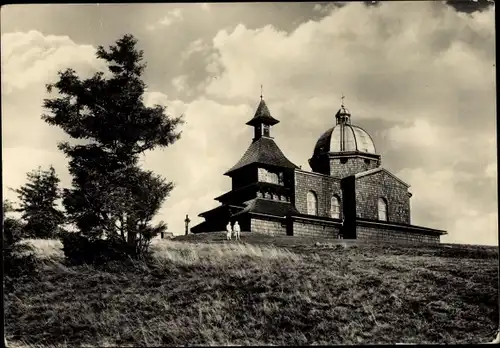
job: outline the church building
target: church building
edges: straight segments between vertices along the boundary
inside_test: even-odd
[[[438,243],[445,231],[412,225],[410,217],[410,199],[412,195],[408,190],[409,185],[381,166],[381,156],[377,153],[371,136],[362,128],[351,123],[351,115],[342,103],[335,117],[335,125],[322,134],[317,141],[309,163],[311,171],[302,170],[285,156],[271,136],[271,128],[280,122],[271,115],[265,102],[262,98],[253,118],[245,124],[254,128],[254,136],[252,142],[239,161],[224,174],[232,179],[232,189],[216,198],[220,206],[200,214],[206,221],[190,229],[192,233],[224,231],[228,221],[239,222],[242,232],[256,232],[274,235],[307,236],[322,236],[348,239]]]

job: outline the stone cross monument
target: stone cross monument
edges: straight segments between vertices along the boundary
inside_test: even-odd
[[[188,216],[187,214],[186,217],[184,221],[185,223],[185,235],[188,235],[189,231],[189,222],[191,221]]]

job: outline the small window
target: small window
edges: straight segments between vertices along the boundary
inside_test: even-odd
[[[379,198],[378,201],[378,219],[381,221],[387,221],[387,201],[383,198]]]
[[[270,126],[268,125],[264,125],[263,130],[263,134],[264,136],[269,137],[270,135]]]
[[[307,213],[310,215],[318,215],[318,202],[316,193],[312,191],[309,191],[307,194]]]
[[[341,158],[340,161],[342,164],[346,164],[348,160],[347,158]]]
[[[283,172],[280,172],[278,175],[278,183],[279,185],[283,185],[284,183],[284,177]]]
[[[364,160],[365,164],[368,164],[366,165],[370,164],[370,160],[366,159]]]
[[[340,219],[340,199],[337,197],[339,196],[334,195],[331,199],[331,208],[330,213],[332,218]]]

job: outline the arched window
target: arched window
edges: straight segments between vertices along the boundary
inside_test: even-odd
[[[310,215],[318,215],[318,205],[317,198],[316,194],[312,191],[309,191],[307,194],[307,213]]]
[[[340,200],[338,196],[337,195],[333,195],[331,199],[331,208],[330,213],[332,218],[340,219]]]
[[[387,201],[383,198],[379,198],[378,201],[378,219],[382,221],[387,221]]]

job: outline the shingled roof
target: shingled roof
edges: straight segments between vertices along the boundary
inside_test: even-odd
[[[288,202],[274,201],[266,199],[256,198],[249,201],[246,207],[241,211],[233,215],[233,217],[241,215],[245,213],[253,213],[269,215],[279,217],[284,217],[289,214],[297,214],[299,213],[296,209],[292,204]]]
[[[243,206],[233,205],[221,205],[214,208],[201,213],[197,216],[202,217],[206,217],[204,216],[212,214],[215,212],[219,210],[224,210],[239,209],[243,209]]]
[[[283,153],[274,141],[273,139],[264,137],[252,143],[239,161],[223,175],[227,175],[236,170],[253,163],[265,164],[270,165],[294,169],[299,167],[297,166],[287,159]]]
[[[266,124],[271,126],[276,124],[280,122],[279,121],[271,116],[270,112],[264,100],[262,98],[255,113],[255,114],[253,118],[245,124],[252,126],[254,126],[260,123]]]

